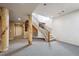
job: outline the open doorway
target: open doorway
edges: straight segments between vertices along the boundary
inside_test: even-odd
[[[23,25],[26,25],[22,22],[20,22],[10,21],[10,32],[9,30],[10,37],[8,38],[10,38],[9,42],[10,40],[9,45],[9,51],[12,51],[8,53],[11,53],[13,51],[19,50],[21,48],[22,50],[23,47],[28,45],[27,38],[25,36],[25,26]]]
[[[24,29],[23,24],[17,24],[16,22],[15,27],[15,38],[20,39],[22,39],[24,35],[24,33],[23,29],[23,27]]]

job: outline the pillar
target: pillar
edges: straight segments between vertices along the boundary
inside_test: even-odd
[[[29,20],[28,27],[28,43],[31,44],[32,44],[32,16],[30,15],[28,15]]]
[[[2,32],[4,32],[4,34],[2,36],[2,51],[4,51],[8,50],[9,44],[9,12],[7,8],[2,8],[2,12],[1,10],[2,14],[1,16],[2,20]]]

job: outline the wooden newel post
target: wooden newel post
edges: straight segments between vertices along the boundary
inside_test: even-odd
[[[50,42],[50,32],[48,32],[48,42]]]
[[[32,42],[32,16],[30,15],[28,15],[29,20],[27,21],[29,21],[28,26],[28,42],[31,46]]]

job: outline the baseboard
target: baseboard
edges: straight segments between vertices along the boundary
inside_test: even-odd
[[[3,49],[0,49],[0,52],[5,52],[9,49],[7,48]]]
[[[54,41],[58,41],[56,39],[52,39],[51,41],[50,39],[50,42]]]
[[[45,38],[32,38],[35,39],[44,40],[45,42]]]
[[[77,45],[70,43],[64,41],[56,40],[59,42],[67,44],[74,46],[75,46],[79,47],[79,45]]]

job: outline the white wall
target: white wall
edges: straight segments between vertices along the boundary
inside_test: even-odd
[[[79,11],[74,11],[76,12],[71,13],[56,19],[52,19],[54,20],[53,23],[53,27],[52,25],[53,31],[54,36],[55,34],[56,39],[62,41],[70,43],[77,45],[79,45]]]

